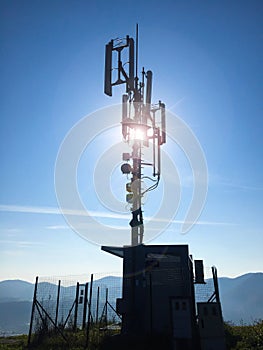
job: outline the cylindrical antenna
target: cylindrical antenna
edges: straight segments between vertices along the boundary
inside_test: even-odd
[[[136,70],[135,68],[136,72],[136,77],[135,75],[136,79],[135,77],[136,81],[136,85],[135,88],[137,91],[138,87],[138,22],[136,25]]]
[[[152,71],[148,70],[146,74],[147,81],[146,92],[146,104],[147,104],[149,108],[151,104],[152,87]]]

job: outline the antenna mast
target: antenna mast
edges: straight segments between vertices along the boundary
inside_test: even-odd
[[[135,61],[136,67],[136,89],[138,88],[138,84],[137,86],[138,82],[138,22],[136,25],[136,57]]]
[[[142,200],[144,194],[156,188],[159,183],[161,173],[160,146],[166,142],[165,117],[165,104],[160,101],[154,105],[151,104],[152,85],[152,71],[148,70],[145,74],[144,67],[142,71],[142,82],[139,82],[138,73],[138,24],[136,24],[136,34],[135,57],[134,56],[134,40],[127,35],[126,38],[112,40],[106,45],[105,56],[105,72],[104,91],[108,96],[112,96],[112,86],[122,84],[126,84],[126,92],[122,97],[122,133],[124,141],[128,143],[131,147],[131,153],[123,153],[122,158],[125,162],[121,167],[121,171],[129,177],[130,181],[126,185],[126,201],[130,206],[132,217],[129,223],[131,227],[131,245],[135,246],[143,243],[144,227],[143,219]],[[152,173],[154,184],[143,190],[142,183],[144,177],[142,173],[142,167],[147,166],[152,167]],[[150,162],[146,162],[142,158],[142,151],[143,147],[152,147],[152,158]],[[113,67],[112,63],[114,51],[117,53],[117,78],[114,82],[112,76]],[[122,62],[122,52],[128,49],[128,62]],[[145,87],[144,81],[146,77],[146,96],[144,96]],[[134,73],[134,63],[135,65],[135,76]]]

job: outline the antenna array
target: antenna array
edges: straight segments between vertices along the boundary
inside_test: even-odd
[[[112,40],[106,45],[105,56],[105,72],[104,91],[108,96],[112,96],[112,87],[121,84],[126,84],[126,92],[122,97],[122,133],[124,141],[128,143],[131,147],[131,153],[123,153],[122,158],[125,162],[121,167],[122,173],[130,177],[130,182],[126,184],[127,195],[126,200],[131,206],[132,219],[129,223],[131,227],[131,245],[135,246],[143,243],[144,230],[142,204],[142,198],[144,194],[156,188],[159,184],[161,173],[161,157],[160,146],[166,142],[165,104],[160,101],[156,104],[152,105],[152,82],[153,74],[151,70],[145,71],[143,67],[141,74],[141,81],[139,81],[138,74],[138,24],[136,27],[136,48],[134,48],[134,40],[128,36],[122,39],[116,39]],[[143,177],[142,168],[146,166],[152,167],[152,173],[154,184],[149,187],[145,190],[142,190],[142,181]],[[142,158],[142,151],[143,147],[151,148],[152,159],[146,163]],[[123,56],[128,58],[128,62],[123,62]],[[115,76],[115,80],[113,77],[113,70],[117,70]],[[117,62],[113,62],[113,58],[117,55]],[[113,69],[113,63],[117,63],[117,67]]]

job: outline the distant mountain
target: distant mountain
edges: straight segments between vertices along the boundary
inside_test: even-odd
[[[0,282],[0,302],[19,301],[32,301],[33,295],[33,285],[30,283],[25,281],[19,280],[7,280]]]
[[[230,321],[237,324],[242,322],[247,323],[251,323],[258,319],[263,319],[263,273],[250,273],[234,278],[219,278],[219,286],[223,312],[224,321]],[[8,280],[0,282],[0,334],[21,333],[27,333],[30,320],[30,316],[33,296],[34,284],[19,280]],[[96,298],[97,290],[100,286],[101,300],[105,297],[105,288],[109,286],[109,301],[115,308],[115,299],[121,295],[121,291],[122,277],[109,276],[98,280],[94,281],[93,298]],[[47,292],[46,299],[52,306],[55,302],[57,293],[57,286],[49,283],[40,283],[38,288]],[[69,295],[69,299],[66,301],[70,303],[75,294],[75,286],[61,287],[61,295]]]
[[[242,322],[247,323],[251,323],[256,320],[263,319],[263,273],[249,273],[233,279],[227,278],[220,278],[219,281],[220,290],[222,307],[224,319],[227,321],[231,321],[238,324]]]
[[[108,286],[122,286],[122,278],[117,276],[107,276],[102,278],[98,280],[96,280],[95,279],[94,284],[104,284]]]

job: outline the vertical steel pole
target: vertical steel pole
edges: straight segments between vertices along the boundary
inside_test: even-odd
[[[35,308],[37,299],[37,295],[38,279],[38,275],[36,278],[34,290],[33,302],[32,305],[31,316],[29,332],[28,337],[28,347],[30,344],[31,340],[32,332],[34,317]]]
[[[90,284],[86,283],[85,285],[84,298],[83,314],[82,327],[83,331],[85,328],[86,321],[87,307],[87,303],[88,299],[87,301],[88,291],[88,285]]]
[[[133,175],[132,181],[133,195],[132,211],[133,217],[131,223],[131,245],[135,246],[142,242],[143,234],[143,230],[144,230],[142,217],[141,202],[141,146],[141,140],[135,138],[132,149],[133,169],[132,173]],[[142,112],[141,108],[142,102],[142,98],[137,82],[135,82],[134,101],[135,116],[134,120],[136,125],[135,124],[135,128],[141,126],[142,118]],[[139,80],[138,79],[137,75],[135,79]],[[137,63],[137,57],[136,60]]]
[[[140,222],[140,217],[138,221],[138,217],[139,213],[135,215],[134,213],[138,212],[138,210],[141,210],[141,146],[140,141],[135,140],[133,146],[132,156],[133,160],[133,176],[132,180],[133,186],[132,184],[133,192],[133,200],[132,209],[133,217],[131,223],[132,228],[131,229],[131,245],[134,246],[138,245],[139,241],[139,233],[141,229],[142,224]]]
[[[106,326],[107,328],[108,322],[108,288],[106,288],[106,307],[105,312]]]
[[[99,307],[100,288],[99,285],[97,288],[97,298],[96,313],[96,325],[98,322]]]
[[[88,315],[87,331],[86,336],[86,348],[88,348],[89,340],[89,336],[91,320],[91,310],[92,298],[93,282],[93,274],[91,274],[90,290],[89,297]]]
[[[57,297],[56,310],[55,321],[55,325],[57,328],[58,314],[59,306],[60,292],[61,280],[59,280],[58,285]]]
[[[79,293],[79,282],[77,282],[76,289],[75,305],[74,320],[73,330],[76,331],[77,327],[77,317],[78,313]]]

